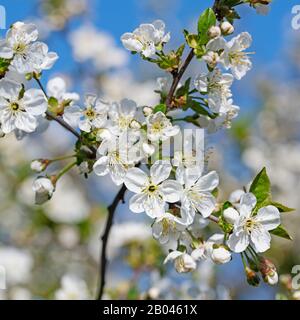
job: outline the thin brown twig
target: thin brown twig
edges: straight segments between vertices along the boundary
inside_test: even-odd
[[[108,208],[108,217],[106,223],[105,229],[101,239],[102,240],[101,253],[100,274],[100,280],[99,291],[97,297],[98,300],[101,300],[103,295],[106,281],[107,258],[106,253],[107,249],[107,245],[110,232],[113,222],[114,215],[119,202],[124,202],[124,198],[126,191],[127,190],[125,185],[123,185]]]
[[[172,103],[173,97],[176,91],[178,85],[187,68],[192,60],[194,56],[194,50],[192,49],[189,53],[187,57],[179,71],[173,73],[173,81],[169,92],[166,101],[166,105],[168,108],[169,110],[172,106]]]

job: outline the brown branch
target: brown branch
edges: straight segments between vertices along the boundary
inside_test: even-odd
[[[186,59],[179,71],[173,73],[173,81],[169,92],[166,101],[166,105],[169,110],[172,106],[172,103],[173,97],[176,91],[178,85],[187,68],[192,60],[194,56],[194,50],[192,49]]]
[[[108,217],[106,223],[105,229],[101,239],[102,241],[101,255],[100,272],[100,280],[99,291],[97,297],[98,300],[101,300],[104,292],[106,276],[107,263],[108,263],[106,255],[108,239],[113,222],[114,215],[119,202],[124,202],[124,198],[126,191],[127,190],[125,185],[123,185],[108,208]]]

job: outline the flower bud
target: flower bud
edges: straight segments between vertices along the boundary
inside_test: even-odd
[[[259,277],[253,270],[248,267],[246,267],[245,270],[246,275],[248,284],[252,286],[258,287],[256,286],[258,286],[260,282],[260,278]]]
[[[214,68],[216,66],[220,59],[218,54],[217,52],[209,51],[208,53],[203,56],[203,60],[207,63],[210,68]]]
[[[179,273],[185,273],[190,272],[196,269],[196,263],[194,259],[189,255],[185,253],[183,253],[183,254],[176,258],[174,263],[176,271]]]
[[[47,167],[49,165],[50,161],[46,159],[37,159],[39,160],[35,160],[31,162],[31,170],[35,171],[36,172],[40,172],[44,171]]]
[[[35,193],[35,203],[40,205],[51,199],[52,196],[55,189],[55,185],[54,184],[49,178],[43,177],[39,177],[34,181],[33,186],[33,190]]]
[[[234,209],[230,207],[226,209],[225,209],[223,213],[224,218],[228,223],[233,224],[236,222],[239,217],[239,213]]]
[[[141,124],[137,121],[136,120],[132,120],[130,124],[130,128],[135,130],[139,130],[141,128]]]
[[[226,36],[232,34],[234,32],[234,28],[232,24],[227,21],[223,21],[225,22],[222,22],[220,27],[221,29],[222,34]]]
[[[259,262],[259,269],[265,282],[271,285],[274,285],[278,283],[278,276],[276,268],[273,262],[268,259],[264,258],[265,257],[260,257]]]
[[[147,106],[143,108],[143,112],[145,116],[146,117],[150,116],[153,112],[153,109],[151,107],[147,107]]]
[[[208,30],[208,34],[209,38],[214,39],[212,38],[217,38],[217,37],[221,36],[221,30],[219,26],[213,26]]]
[[[219,264],[223,264],[228,263],[231,259],[231,254],[228,250],[223,247],[219,247],[212,250],[211,257],[214,263]]]

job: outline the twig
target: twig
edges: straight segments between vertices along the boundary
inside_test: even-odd
[[[124,197],[127,189],[126,189],[125,185],[123,185],[108,208],[108,217],[106,223],[105,229],[101,239],[102,241],[101,255],[100,272],[100,280],[99,291],[97,297],[98,300],[101,300],[102,298],[105,286],[105,281],[107,264],[107,260],[106,253],[108,240],[110,232],[113,222],[114,215],[119,202],[124,202]]]
[[[166,100],[166,104],[169,110],[172,106],[172,100],[178,85],[182,77],[193,58],[194,56],[194,50],[192,49],[186,59],[179,71],[173,73],[173,81],[169,92]]]
[[[54,115],[49,111],[46,111],[46,116],[50,119],[58,123],[59,124],[74,135],[79,141],[82,141],[82,138],[80,134],[71,126],[60,117],[58,117]],[[43,86],[40,80],[36,77],[34,77],[34,78],[47,99],[48,100],[49,98],[46,91]],[[91,152],[91,154],[95,156],[96,154],[96,149],[92,146],[87,146]]]

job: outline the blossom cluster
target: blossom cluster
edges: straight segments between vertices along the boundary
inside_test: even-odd
[[[229,263],[234,253],[240,253],[243,261],[248,282],[256,286],[259,281],[257,273],[261,273],[263,280],[271,284],[277,283],[278,278],[275,266],[261,255],[271,247],[271,233],[287,238],[288,234],[282,226],[280,213],[291,209],[272,201],[270,183],[265,168],[258,174],[248,189],[235,191],[227,202],[218,202],[219,174],[215,171],[209,171],[199,157],[198,146],[192,148],[190,153],[181,150],[163,154],[165,143],[170,143],[182,134],[184,127],[177,124],[181,121],[212,132],[224,127],[230,128],[232,119],[238,115],[239,107],[233,105],[231,87],[234,79],[241,80],[252,67],[248,50],[252,40],[250,34],[245,32],[226,40],[234,31],[233,24],[225,17],[218,20],[213,10],[208,8],[199,18],[197,35],[185,32],[185,40],[191,51],[187,59],[183,62],[184,45],[169,53],[165,53],[165,46],[170,39],[170,34],[165,32],[165,23],[160,20],[141,25],[131,33],[125,33],[121,38],[123,45],[129,50],[173,75],[173,84],[166,91],[161,84],[159,92],[161,103],[155,106],[137,104],[134,100],[124,99],[117,102],[105,100],[93,94],[86,94],[83,103],[77,93],[68,92],[65,81],[58,77],[51,79],[44,90],[41,82],[42,72],[51,68],[59,56],[55,53],[49,52],[46,44],[38,41],[38,31],[34,25],[20,22],[13,24],[0,44],[0,55],[3,72],[0,82],[0,118],[1,130],[4,135],[14,132],[19,136],[34,132],[46,120],[56,120],[78,137],[74,150],[73,161],[56,174],[39,176],[33,184],[37,204],[42,204],[51,199],[60,178],[73,167],[77,166],[80,172],[86,176],[93,172],[98,176],[109,175],[116,186],[122,186],[133,193],[129,201],[129,209],[135,213],[145,213],[151,220],[153,237],[169,250],[164,262],[173,261],[176,270],[180,273],[194,271],[199,260],[208,259],[217,264]],[[207,72],[199,74],[194,80],[188,79],[184,84],[180,84],[181,77],[193,56],[207,67]],[[39,159],[32,162],[31,168],[41,174],[53,163],[62,159]],[[220,229],[205,239],[203,230],[211,223],[216,224]],[[29,80],[35,80],[39,88],[29,88]],[[182,112],[183,118],[177,118],[172,115],[174,110]],[[71,286],[69,279],[63,279],[63,286]],[[84,284],[78,284],[85,290]],[[59,291],[57,296],[64,296]]]

